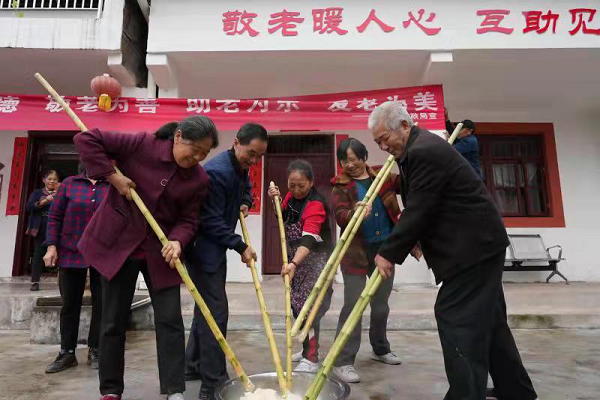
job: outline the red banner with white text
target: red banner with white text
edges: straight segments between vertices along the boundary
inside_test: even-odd
[[[65,97],[71,108],[77,113],[88,128],[124,131],[153,131],[166,122],[182,119],[190,115],[205,115],[211,118],[220,130],[236,130],[243,124],[250,121],[262,124],[268,130],[275,131],[356,130],[366,130],[369,113],[378,105],[389,100],[396,100],[405,105],[413,120],[423,127],[433,130],[443,130],[445,126],[442,85],[430,85],[414,87],[290,97],[253,99],[208,99],[204,98],[174,99],[121,98],[113,99],[113,104],[108,113],[99,109],[96,96]],[[0,130],[75,130],[75,125],[57,103],[46,95],[0,94]]]

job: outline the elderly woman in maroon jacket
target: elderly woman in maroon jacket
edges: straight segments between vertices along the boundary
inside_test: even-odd
[[[87,227],[78,246],[87,264],[93,265],[103,277],[103,310],[100,338],[100,362],[99,375],[102,400],[120,399],[124,389],[124,354],[126,323],[139,272],[143,273],[151,296],[155,317],[159,376],[161,393],[168,395],[167,399],[182,399],[185,388],[184,373],[184,329],[180,306],[180,278],[175,268],[175,262],[181,255],[181,250],[192,238],[198,225],[199,209],[207,193],[209,181],[207,174],[199,164],[218,143],[217,131],[213,122],[205,116],[191,116],[178,123],[172,122],[160,128],[155,134],[104,132],[96,129],[75,135],[74,141],[90,178],[105,177],[112,185],[103,204],[99,208]],[[163,247],[130,197],[132,187],[136,190],[167,236],[169,243]],[[124,175],[116,174],[111,160],[115,160]]]
[[[289,275],[291,280],[291,298],[293,314],[296,318],[324,268],[331,253],[332,247],[332,237],[329,222],[329,211],[324,198],[313,185],[313,170],[311,164],[304,160],[295,160],[288,165],[288,192],[282,203],[282,211],[290,261],[287,265],[283,266],[282,275]],[[294,359],[301,362],[294,371],[315,373],[318,369],[318,357],[320,322],[330,305],[333,290],[329,286],[327,294],[304,343],[302,354],[295,354]],[[271,187],[268,193],[272,199],[280,194],[278,187]]]

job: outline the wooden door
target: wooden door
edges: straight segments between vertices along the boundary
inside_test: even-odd
[[[287,168],[290,161],[300,158],[306,160],[312,164],[314,173],[314,185],[325,198],[329,206],[331,190],[330,180],[335,174],[334,135],[309,135],[299,136],[273,136],[269,138],[269,147],[265,156],[264,188],[263,230],[262,274],[280,274],[282,262],[279,231],[277,219],[267,193],[271,180],[279,187],[283,198],[287,193]],[[330,212],[330,225],[332,229],[332,239],[334,239],[335,218]]]

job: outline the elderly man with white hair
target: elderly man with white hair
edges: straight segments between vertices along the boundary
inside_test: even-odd
[[[469,163],[441,137],[414,125],[406,109],[397,102],[386,102],[375,108],[371,114],[368,123],[374,139],[381,149],[393,155],[397,160],[401,178],[400,189],[404,210],[388,239],[382,245],[374,261],[380,272],[386,278],[391,276],[395,264],[402,264],[415,244],[419,242],[427,264],[432,269],[438,283],[442,282],[434,308],[450,388],[446,395],[445,400],[480,400],[486,398],[488,370],[495,384],[495,394],[499,400],[535,400],[537,396],[527,372],[524,367],[508,324],[502,282],[505,250],[509,243],[501,217],[489,193]]]

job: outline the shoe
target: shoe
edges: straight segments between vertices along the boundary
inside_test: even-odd
[[[319,364],[313,362],[303,357],[299,364],[294,370],[294,372],[302,372],[315,373],[317,372],[319,368]]]
[[[119,395],[110,394],[106,395],[103,395],[100,400],[121,400],[121,396]]]
[[[343,381],[347,383],[356,383],[360,382],[360,377],[356,371],[353,365],[346,365],[339,367],[334,367],[333,370],[334,375]]]
[[[39,284],[38,282],[34,282],[34,284],[33,282],[30,288],[30,291],[37,291],[41,290],[39,288]]]
[[[194,381],[199,380],[201,379],[201,375],[199,372],[191,371],[186,371],[185,374],[185,381]]]
[[[400,365],[401,361],[392,351],[388,353],[380,356],[373,353],[371,357],[372,359],[373,360],[382,362],[389,365]]]
[[[167,396],[167,400],[185,400],[182,394],[183,393],[176,393]]]
[[[303,352],[301,351],[292,355],[292,361],[295,362],[300,362],[303,358]]]
[[[91,369],[98,370],[99,368],[99,352],[97,348],[89,348],[88,350],[87,363],[90,367]]]
[[[60,372],[69,368],[77,366],[78,364],[75,354],[70,352],[61,350],[59,354],[55,360],[46,368],[45,373],[55,373]]]
[[[216,400],[215,396],[214,395],[214,391],[211,395],[211,393],[203,392],[201,391],[199,395],[199,400]]]

